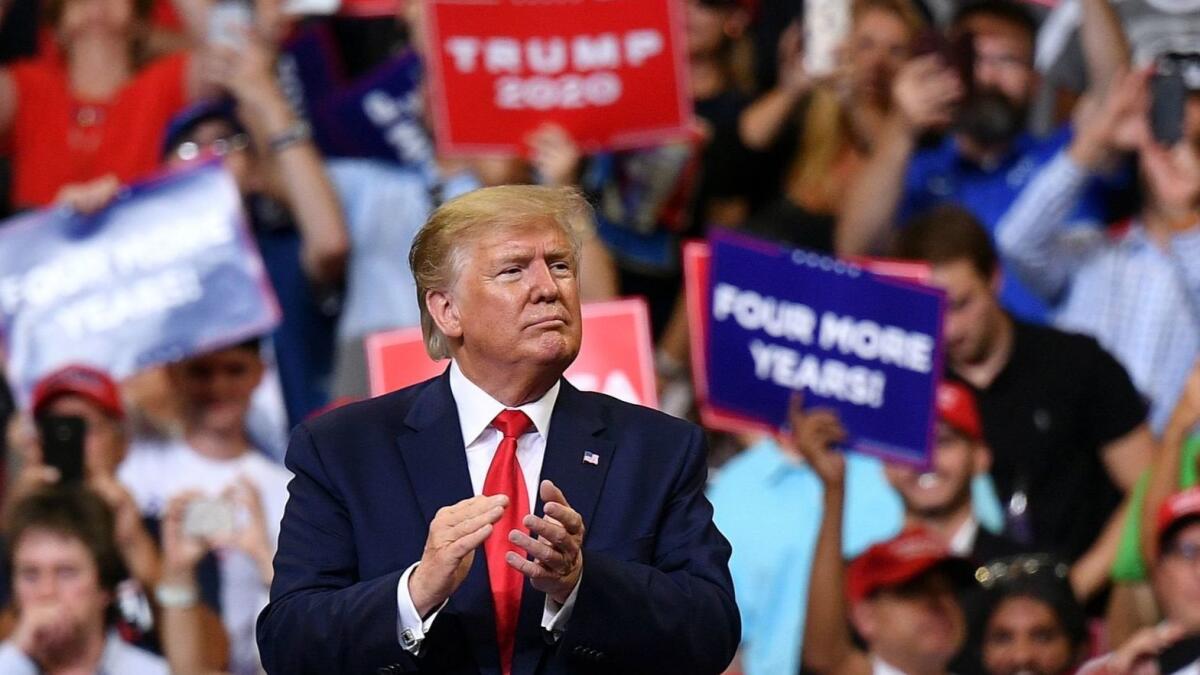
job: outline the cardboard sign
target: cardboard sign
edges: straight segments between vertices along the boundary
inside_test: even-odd
[[[6,343],[8,374],[23,404],[38,378],[67,363],[87,363],[121,378],[148,367],[271,332],[281,316],[262,261],[248,229],[240,195],[231,177],[215,162],[135,185],[103,211],[87,216],[59,207],[20,216],[0,225],[0,322]]]
[[[582,307],[583,337],[579,355],[564,375],[578,389],[603,392],[624,401],[657,408],[657,385],[653,365],[653,356],[647,307],[642,299],[625,299],[614,301],[587,304]],[[441,374],[448,365],[448,361],[433,361],[426,353],[420,328],[416,327],[374,334],[366,339],[367,361],[372,395],[376,396],[403,388]]]
[[[921,466],[927,464],[933,425],[935,388],[941,374],[942,292],[931,288],[878,276],[853,263],[724,234],[714,235],[710,285],[705,294],[703,345],[697,350],[706,363],[699,364],[697,390],[710,416],[716,411],[723,423],[746,424],[757,431],[782,428],[792,392],[803,392],[806,407],[822,406],[837,409],[850,436],[847,447],[869,454]],[[689,276],[696,272],[698,252],[694,247],[688,253]],[[689,278],[690,301],[695,305],[695,279]]]
[[[686,6],[677,0],[543,0],[536,2],[517,0],[429,0],[426,12],[432,109],[439,151],[448,154],[498,153],[524,154],[526,136],[547,121],[563,126],[585,152],[650,146],[683,136],[693,119],[687,82],[683,12]]]

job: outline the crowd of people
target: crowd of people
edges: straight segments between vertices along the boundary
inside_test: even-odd
[[[0,0],[0,216],[49,207],[100,212],[134,181],[218,159],[235,181],[283,318],[273,333],[140,372],[119,382],[94,364],[68,363],[41,378],[20,410],[4,389],[0,667],[1,673],[259,673],[256,621],[267,600],[291,473],[282,466],[290,428],[337,405],[369,396],[365,340],[373,332],[428,323],[408,261],[414,237],[437,205],[480,187],[519,183],[577,187],[595,210],[581,235],[580,295],[585,302],[641,295],[649,306],[661,408],[695,419],[681,244],[720,228],[829,255],[886,257],[921,263],[945,296],[944,362],[930,467],[923,471],[840,450],[848,434],[836,412],[793,399],[787,427],[769,438],[713,432],[708,497],[733,553],[729,564],[743,629],[730,674],[939,674],[1196,673],[1200,663],[1200,138],[1200,3],[1195,0],[846,0],[849,24],[830,72],[809,72],[800,0],[685,0],[686,59],[696,124],[683,139],[634,150],[583,152],[566,129],[548,122],[529,131],[522,156],[441,157],[404,162],[323,152],[280,67],[295,34],[320,29],[353,77],[410,51],[426,54],[422,0],[397,0],[394,18],[293,16],[274,0],[247,2],[251,23],[217,37],[211,15],[227,0]],[[82,475],[68,476],[45,457],[47,418],[84,421]],[[1162,66],[1193,63],[1177,77]]]

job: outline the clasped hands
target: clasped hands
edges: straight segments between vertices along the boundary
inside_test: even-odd
[[[479,495],[440,509],[432,520],[422,559],[409,577],[409,592],[415,608],[421,616],[426,616],[450,597],[466,578],[478,547],[485,542],[509,505],[506,495]],[[511,551],[506,554],[506,563],[530,579],[532,586],[560,605],[566,601],[579,581],[583,565],[582,542],[585,530],[582,518],[569,504],[560,489],[548,480],[542,480],[538,491],[544,504],[544,517],[528,514],[523,522],[529,533],[514,528],[508,534],[509,541],[526,552],[528,558]]]

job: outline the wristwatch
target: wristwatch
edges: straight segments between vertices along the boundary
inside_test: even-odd
[[[167,609],[187,609],[197,605],[198,595],[195,587],[187,584],[169,583],[159,583],[155,588],[155,598],[160,607]]]
[[[302,120],[296,120],[290,124],[283,130],[269,138],[267,142],[268,147],[271,152],[277,154],[290,147],[299,143],[305,142],[311,139],[312,133],[310,125],[306,122]]]

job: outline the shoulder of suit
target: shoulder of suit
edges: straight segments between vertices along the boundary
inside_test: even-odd
[[[413,404],[424,389],[437,384],[438,376],[393,392],[340,406],[304,423],[310,432],[316,434],[344,429],[348,426],[360,426],[364,424],[392,426],[400,427]]]
[[[609,422],[630,423],[658,427],[673,433],[689,433],[700,428],[697,425],[689,421],[670,415],[649,407],[627,402],[599,392],[579,391],[591,404],[600,408]]]

